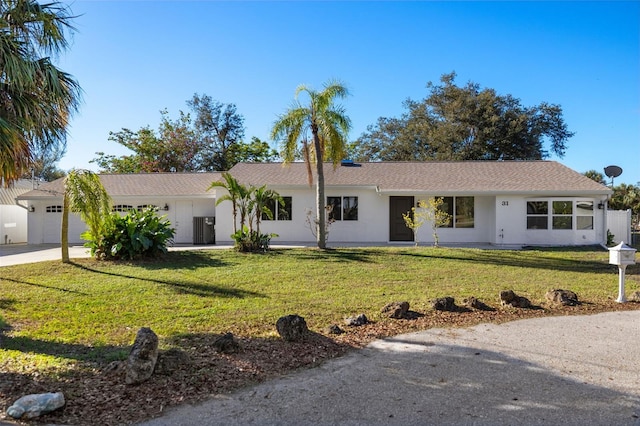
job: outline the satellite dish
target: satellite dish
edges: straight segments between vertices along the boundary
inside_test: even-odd
[[[607,177],[611,178],[611,185],[613,188],[614,178],[619,176],[622,174],[622,170],[619,166],[611,165],[604,168],[604,171]]]
[[[620,166],[611,165],[604,168],[604,171],[607,177],[612,178],[619,177],[622,173],[622,168],[618,167]]]

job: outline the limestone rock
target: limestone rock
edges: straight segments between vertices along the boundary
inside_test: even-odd
[[[153,373],[158,357],[158,337],[149,327],[143,327],[137,333],[133,346],[126,363],[126,375],[125,382],[128,384],[139,384],[149,379]]]
[[[463,302],[465,306],[466,307],[470,309],[480,310],[485,311],[495,311],[495,309],[487,305],[483,302],[475,297],[471,296],[471,297],[464,299]]]
[[[349,326],[361,326],[367,324],[369,321],[365,314],[364,313],[354,317],[350,317],[345,319],[345,324]]]
[[[439,311],[456,311],[457,307],[455,303],[455,298],[448,296],[446,297],[438,298],[432,301],[432,308]]]
[[[546,299],[550,301],[555,303],[559,303],[565,306],[575,306],[580,304],[577,294],[572,291],[568,290],[558,289],[548,291],[545,295]]]
[[[633,302],[640,303],[640,291],[636,291],[632,293],[627,300],[630,302]]]
[[[13,418],[19,419],[24,418],[31,419],[48,413],[64,406],[65,402],[64,396],[62,392],[55,393],[33,394],[23,396],[14,402],[14,404],[7,409],[7,414]]]
[[[157,362],[154,371],[155,374],[169,375],[183,367],[191,364],[191,360],[187,353],[177,348],[172,348],[165,351],[159,352]]]
[[[303,317],[296,315],[287,315],[278,319],[276,323],[276,329],[282,338],[287,341],[299,341],[304,339],[309,332],[306,322]]]
[[[224,353],[234,353],[239,351],[240,347],[239,343],[235,339],[232,333],[229,332],[219,337],[213,342],[213,346],[217,352]]]
[[[344,332],[337,324],[333,324],[329,326],[325,330],[327,334],[331,334],[336,335],[343,334]]]
[[[530,300],[525,297],[517,295],[513,290],[504,290],[500,292],[500,298],[502,305],[505,305],[520,308],[531,308],[532,306]]]
[[[390,318],[397,319],[403,319],[408,317],[409,303],[405,301],[401,302],[393,302],[386,305],[382,308],[381,313],[386,316]]]

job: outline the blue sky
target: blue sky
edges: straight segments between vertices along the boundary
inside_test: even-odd
[[[319,90],[329,79],[340,79],[352,93],[343,103],[353,124],[350,140],[354,140],[380,117],[398,117],[405,111],[401,102],[408,98],[420,100],[427,96],[426,83],[437,82],[442,74],[456,71],[459,86],[472,81],[520,99],[526,107],[545,102],[561,105],[568,128],[577,134],[569,140],[565,158],[550,157],[580,172],[616,164],[625,170],[615,183],[640,183],[640,2],[360,2],[341,2],[95,1],[79,0],[68,3],[77,18],[71,49],[57,61],[60,67],[75,76],[85,91],[83,106],[71,123],[67,154],[60,164],[61,169],[88,168],[97,151],[121,156],[126,150],[108,139],[109,132],[158,125],[162,108],[176,119],[180,110],[187,111],[186,101],[195,93],[206,94],[223,103],[233,103],[245,120],[247,142],[253,136],[267,141],[273,121],[291,105],[296,87],[303,83]]]

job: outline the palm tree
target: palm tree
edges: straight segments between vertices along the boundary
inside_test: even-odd
[[[275,140],[282,140],[282,153],[285,163],[293,162],[297,151],[298,143],[302,144],[303,157],[307,165],[309,184],[312,185],[313,179],[311,168],[313,162],[316,166],[316,235],[318,247],[322,249],[326,248],[326,221],[323,161],[331,160],[335,167],[343,158],[347,145],[347,136],[351,127],[351,123],[342,106],[333,104],[336,98],[345,98],[349,93],[347,88],[339,82],[331,81],[325,85],[323,90],[319,92],[302,85],[297,88],[295,94],[295,101],[292,107],[282,115],[278,119],[274,124],[270,137]],[[301,104],[298,98],[301,93],[307,94],[309,98],[308,106]],[[308,131],[311,131],[312,145],[308,143]]]
[[[87,239],[95,241],[102,233],[106,221],[111,211],[111,200],[100,180],[99,175],[87,170],[72,170],[65,179],[64,183],[63,206],[61,237],[62,253],[62,261],[69,264],[68,241],[68,222],[69,212],[79,213],[82,219],[88,225]]]
[[[67,7],[57,1],[41,5],[36,0],[1,0],[0,5],[0,176],[7,182],[17,179],[32,162],[32,152],[37,148],[42,150],[55,149],[66,144],[66,130],[70,115],[78,110],[82,90],[73,77],[54,66],[49,58],[69,48],[65,33],[75,30],[71,24],[72,17]]]
[[[254,215],[256,224],[256,230],[257,234],[260,234],[260,225],[262,218],[262,214],[266,215],[269,219],[273,219],[275,212],[271,211],[269,205],[273,204],[277,210],[278,204],[284,207],[284,199],[276,192],[270,189],[267,189],[266,184],[260,187],[254,188],[251,198],[251,202],[252,204],[250,210],[252,215]],[[253,220],[250,218],[248,223],[252,224]]]
[[[212,182],[208,189],[220,187],[226,190],[228,193],[220,197],[216,196],[216,206],[225,201],[231,201],[232,205],[233,227],[234,235],[237,231],[237,219],[239,203],[245,196],[247,189],[236,180],[232,175],[227,172],[223,172],[222,176],[225,182],[217,181]]]

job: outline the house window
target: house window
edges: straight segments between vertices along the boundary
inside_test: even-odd
[[[346,196],[344,197],[327,197],[327,203],[329,214],[328,219],[338,221],[354,221],[358,220],[358,196]]]
[[[557,230],[571,230],[573,227],[572,221],[573,217],[573,201],[553,201],[552,204],[553,213],[552,216],[552,229]]]
[[[113,212],[128,212],[128,211],[133,209],[133,206],[129,205],[114,205],[112,209]]]
[[[594,230],[594,217],[593,219],[594,201],[576,201],[576,228],[579,230]]]
[[[552,230],[590,230],[594,229],[594,202],[590,200],[580,201],[554,200],[549,201],[538,200],[527,202],[527,229],[549,229],[549,222]]]
[[[435,197],[443,199],[443,203],[440,207],[441,210],[447,212],[452,220],[442,227],[451,228],[474,228],[474,197]]]
[[[50,206],[45,206],[47,207],[45,209],[46,213],[61,213],[63,210],[63,206],[59,205],[52,205]]]
[[[143,205],[138,205],[137,208],[138,211],[142,211],[149,208],[156,209],[157,209],[157,206],[150,204],[147,204]]]
[[[527,229],[548,229],[548,201],[527,201]]]
[[[267,205],[273,216],[272,219],[268,217],[269,216],[262,212],[261,220],[265,221],[272,220],[292,220],[292,197],[288,196],[282,197],[285,205],[282,205],[274,200],[270,200]]]

